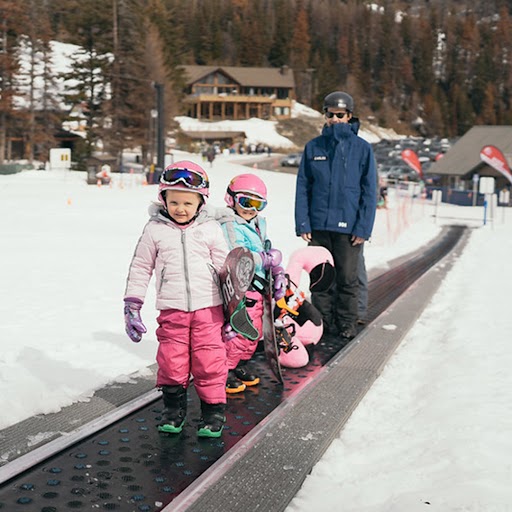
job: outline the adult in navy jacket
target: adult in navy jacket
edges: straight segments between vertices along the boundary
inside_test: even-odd
[[[311,245],[326,247],[333,254],[336,270],[336,283],[329,291],[312,293],[312,303],[322,312],[325,333],[338,336],[344,341],[353,338],[356,333],[358,286],[357,272],[359,255],[363,243],[371,237],[376,211],[376,186],[377,178],[374,154],[370,144],[358,136],[359,120],[353,116],[354,106],[353,98],[345,92],[337,91],[325,96],[323,107],[325,122],[321,135],[308,142],[305,146],[297,178],[295,209],[296,233]]]

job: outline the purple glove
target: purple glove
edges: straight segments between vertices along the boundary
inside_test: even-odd
[[[148,332],[141,319],[140,312],[143,303],[140,299],[128,297],[124,299],[125,304],[124,309],[125,329],[127,334],[133,342],[140,342],[143,334]]]
[[[229,322],[228,322],[223,325],[222,330],[222,338],[224,342],[228,342],[235,338],[237,335],[237,333],[233,328]]]
[[[279,250],[275,249],[271,249],[268,251],[259,253],[261,257],[262,261],[262,267],[266,270],[276,267],[280,265],[282,260],[282,254]]]
[[[287,283],[287,279],[284,270],[281,266],[277,266],[272,269],[273,278],[274,298],[277,301],[284,297],[286,293]]]

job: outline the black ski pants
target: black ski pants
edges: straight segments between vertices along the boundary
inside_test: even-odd
[[[360,253],[362,249],[362,244],[353,247],[351,240],[351,235],[327,231],[313,231],[310,245],[317,246],[322,246],[328,249],[332,254],[336,271],[336,282],[328,291],[312,293],[312,303],[322,314],[324,322],[328,329],[336,329],[344,325],[355,325],[358,315],[358,269]]]

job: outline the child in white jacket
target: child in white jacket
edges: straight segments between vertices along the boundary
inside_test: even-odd
[[[128,275],[124,301],[126,332],[133,342],[139,342],[146,329],[140,318],[140,312],[151,276],[155,272],[156,284],[156,308],[160,311],[156,333],[159,344],[157,355],[158,370],[156,386],[162,389],[165,408],[159,430],[168,433],[180,433],[184,426],[187,409],[187,390],[190,374],[194,377],[194,385],[201,402],[202,415],[197,434],[201,437],[219,437],[222,433],[225,417],[227,366],[226,348],[222,338],[222,328],[224,321],[222,298],[210,267],[220,270],[226,258],[228,250],[220,225],[202,209],[209,194],[208,174],[198,165],[189,161],[179,161],[167,167],[161,177],[158,196],[160,203],[150,206],[150,217],[137,244]]]

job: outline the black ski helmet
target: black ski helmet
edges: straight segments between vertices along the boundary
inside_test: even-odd
[[[340,91],[336,91],[329,94],[324,98],[323,111],[326,112],[330,108],[344,108],[348,111],[352,113],[354,112],[354,101],[351,95],[345,92]]]

